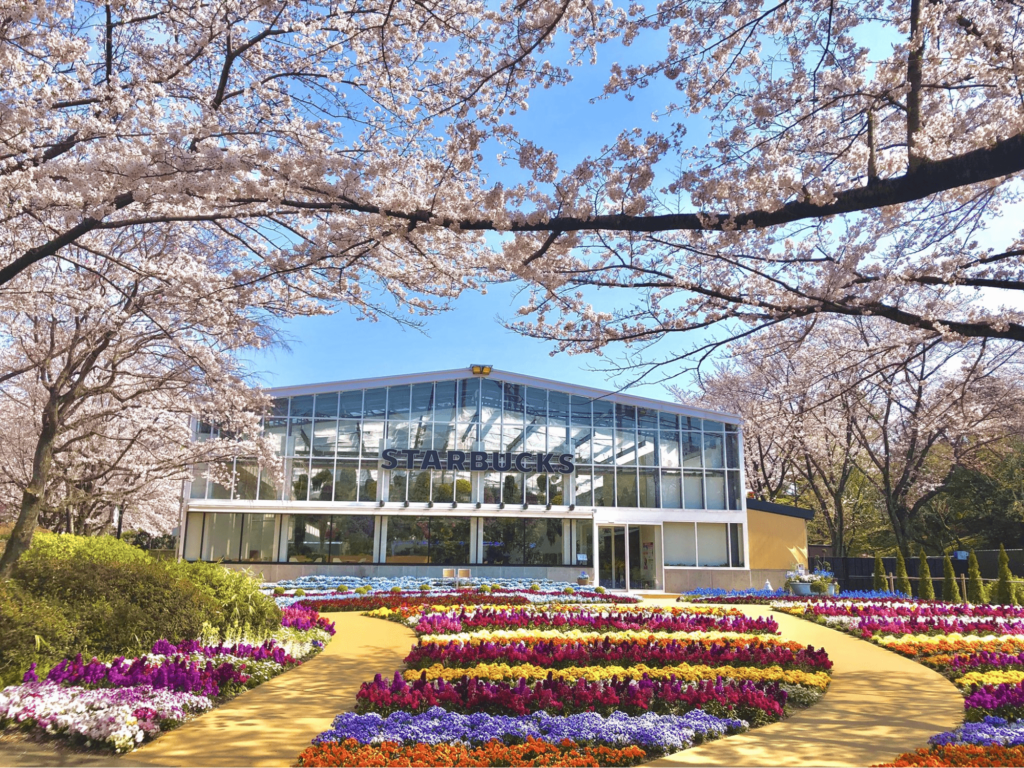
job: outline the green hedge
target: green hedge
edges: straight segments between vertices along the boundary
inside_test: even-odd
[[[66,656],[78,654],[103,658],[144,653],[160,637],[176,642],[197,637],[205,622],[221,630],[247,623],[256,631],[270,631],[280,625],[280,611],[272,599],[259,592],[260,582],[247,573],[229,571],[218,564],[169,562],[153,559],[144,551],[112,537],[78,537],[40,532],[34,536],[32,548],[18,561],[11,580],[0,588],[0,685],[16,683],[31,663],[36,662],[42,672]]]

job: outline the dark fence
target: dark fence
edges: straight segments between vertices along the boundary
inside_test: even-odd
[[[811,558],[811,567],[825,566],[835,574],[843,590],[871,590],[873,585],[874,557],[831,557]],[[980,550],[975,552],[983,580],[995,580],[998,576],[998,550]],[[943,557],[928,557],[927,562],[937,594],[941,594],[941,588],[943,576]],[[1024,575],[1024,550],[1007,550],[1011,572],[1016,576]],[[915,581],[919,578],[920,567],[919,558],[909,558],[906,562],[908,575]],[[953,559],[952,564],[958,579],[962,575],[966,576],[968,568],[968,560]],[[896,570],[896,557],[882,557],[885,572],[895,574]]]

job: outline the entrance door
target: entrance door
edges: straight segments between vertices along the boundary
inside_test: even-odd
[[[661,528],[655,525],[631,525],[627,526],[598,526],[598,536],[599,584],[607,589],[622,590],[662,590],[661,573]]]
[[[627,590],[627,560],[625,526],[600,526],[598,530],[599,566],[599,585],[607,589],[618,590]]]

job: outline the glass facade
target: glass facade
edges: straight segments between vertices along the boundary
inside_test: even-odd
[[[418,503],[471,503],[520,505],[725,510],[742,510],[741,453],[737,427],[720,422],[486,378],[468,378],[406,385],[362,389],[278,399],[263,423],[264,434],[271,437],[285,464],[283,488],[251,459],[236,460],[231,487],[206,480],[206,466],[197,466],[190,497],[304,501]],[[448,451],[573,453],[576,465],[575,475],[494,471],[486,473],[475,486],[471,474],[433,469],[392,471],[382,485],[379,465],[382,446],[401,450],[438,451],[443,460]],[[201,425],[197,440],[217,434],[211,425]]]

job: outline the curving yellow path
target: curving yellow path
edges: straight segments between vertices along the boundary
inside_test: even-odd
[[[864,766],[890,761],[899,754],[926,745],[929,736],[955,727],[963,720],[963,700],[956,688],[939,674],[901,656],[845,634],[797,618],[771,612],[767,606],[739,606],[747,615],[773,615],[784,637],[826,649],[834,663],[831,688],[817,705],[783,722],[686,750],[647,764],[654,766]],[[242,695],[223,706],[160,738],[124,758],[121,766],[291,766],[316,734],[328,728],[336,714],[352,709],[359,684],[379,673],[392,675],[416,640],[411,630],[395,623],[348,613],[327,614],[337,627],[337,634],[319,657]],[[648,600],[654,604],[672,604],[670,600]]]
[[[782,637],[826,649],[833,664],[831,688],[817,704],[787,720],[670,755],[646,764],[653,766],[866,766],[892,761],[898,755],[927,745],[929,736],[955,728],[964,718],[963,698],[954,685],[936,672],[905,657],[849,635],[793,616],[771,612],[767,606],[737,606],[750,616],[771,614],[779,623]],[[649,601],[667,604],[671,601]]]
[[[122,765],[155,766],[200,766],[207,768],[226,766],[291,766],[316,735],[329,728],[335,716],[354,707],[356,693],[361,683],[380,673],[389,677],[400,667],[416,639],[411,630],[396,623],[347,612],[322,614],[336,624],[336,634],[321,654],[310,661],[239,696],[220,707],[158,738],[124,758]]]

